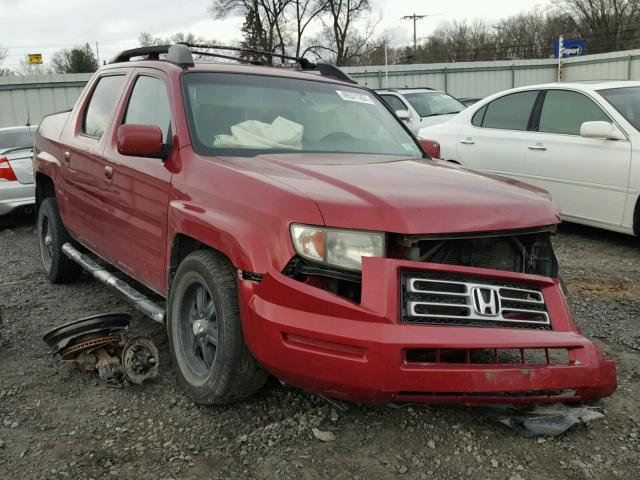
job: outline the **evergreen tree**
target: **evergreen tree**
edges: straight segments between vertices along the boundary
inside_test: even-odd
[[[252,7],[247,12],[245,16],[245,20],[241,30],[243,37],[241,44],[242,48],[253,50],[269,51],[268,39],[261,22],[258,11],[256,7]],[[271,57],[265,55],[246,53],[242,53],[241,56],[249,60],[271,65],[272,64]]]

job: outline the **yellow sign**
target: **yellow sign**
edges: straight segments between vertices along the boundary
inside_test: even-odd
[[[29,64],[43,64],[43,61],[42,54],[28,54],[28,60]]]

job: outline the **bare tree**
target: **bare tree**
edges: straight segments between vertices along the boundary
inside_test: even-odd
[[[233,14],[242,14],[245,18],[245,25],[247,25],[248,16],[251,16],[250,24],[255,26],[260,25],[264,35],[264,46],[267,52],[286,54],[286,20],[285,11],[293,0],[213,0],[213,5],[208,9],[214,18],[221,19]]]
[[[593,53],[631,48],[639,44],[637,36],[640,31],[637,24],[640,20],[640,2],[636,0],[554,0],[559,10],[571,18],[578,34],[589,41],[589,50]]]
[[[379,22],[371,19],[363,23],[364,14],[370,11],[369,0],[326,0],[326,10],[328,18],[325,23],[325,27],[312,44],[304,52],[312,52],[317,56],[324,59],[329,59],[338,65],[358,64],[360,58],[369,54],[383,43],[381,39],[375,39],[375,31]]]
[[[141,32],[138,37],[138,42],[140,46],[170,45],[182,42],[184,43],[199,44],[206,44],[211,45],[216,43],[215,40],[210,39],[190,33],[179,32],[168,37],[158,37],[146,32]],[[194,55],[195,60],[200,60],[207,57],[200,55]]]
[[[146,32],[142,32],[138,37],[138,43],[142,46],[167,45],[183,42],[197,44],[212,44],[216,42],[201,36],[194,35],[196,34],[179,32],[168,37],[158,37]]]
[[[495,53],[495,35],[489,26],[482,20],[476,19],[471,22],[465,20],[445,22],[439,25],[424,45],[419,48],[414,61],[451,62],[488,60],[493,58]]]
[[[500,21],[495,27],[497,31],[496,40],[496,56],[502,58],[516,58],[523,59],[548,57],[552,54],[553,42],[561,34],[569,34],[572,30],[573,26],[570,19],[564,15],[544,13],[538,8],[528,12],[523,12]]]
[[[8,54],[8,49],[0,45],[0,65],[2,65]],[[4,68],[0,67],[0,76],[10,76],[14,75],[14,71],[8,68]]]
[[[296,57],[300,56],[302,47],[303,39],[307,27],[315,21],[319,19],[322,14],[326,12],[327,0],[293,0],[291,8],[294,10],[295,16],[295,32],[296,36],[295,53]]]
[[[44,64],[31,64],[26,58],[22,58],[19,63],[19,66],[16,73],[19,75],[29,76],[36,75],[44,75],[48,73],[47,68]]]

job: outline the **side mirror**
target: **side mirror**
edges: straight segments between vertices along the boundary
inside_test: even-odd
[[[591,121],[582,123],[580,131],[580,136],[587,138],[593,138],[613,140],[627,140],[626,136],[621,132],[619,128],[610,122],[602,121]]]
[[[166,158],[163,141],[163,134],[160,128],[154,125],[126,124],[120,126],[117,133],[117,148],[119,153],[123,155],[130,156],[162,158]]]
[[[411,118],[410,112],[407,110],[397,110],[396,109],[395,114],[399,120],[406,122],[408,122]]]

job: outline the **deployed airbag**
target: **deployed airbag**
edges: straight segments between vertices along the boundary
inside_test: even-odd
[[[283,149],[302,150],[302,137],[304,129],[303,125],[294,122],[278,116],[271,124],[255,120],[249,120],[235,125],[231,127],[232,135],[216,135],[214,141],[214,146],[220,148],[230,148]]]

